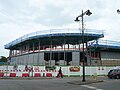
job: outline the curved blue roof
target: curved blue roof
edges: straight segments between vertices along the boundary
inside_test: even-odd
[[[81,29],[77,28],[71,28],[73,29],[67,28],[69,29],[54,29],[46,30],[38,31],[28,34],[25,35],[9,43],[5,45],[5,49],[11,49],[9,48],[17,44],[18,44],[27,40],[39,38],[55,36],[57,37],[58,35],[58,37],[61,36],[66,36],[64,35],[69,36],[78,36],[82,35],[82,33]],[[103,30],[97,30],[91,29],[88,29],[84,30],[84,37],[85,35],[88,36],[100,38],[104,36],[103,34]]]
[[[120,49],[120,42],[116,41],[104,40],[99,39],[98,41],[93,43],[91,46],[94,47],[109,48],[114,49]]]

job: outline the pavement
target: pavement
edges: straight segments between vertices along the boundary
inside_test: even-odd
[[[104,81],[102,80],[85,80],[87,81],[82,82],[84,81],[74,81],[68,82],[66,83],[77,85],[85,85],[95,83],[99,83]]]
[[[82,77],[81,80],[71,81],[70,81],[66,83],[77,85],[85,85],[95,83],[99,83],[104,82],[104,80],[100,78],[96,77],[92,77],[88,76],[90,77],[86,77],[85,81],[82,81]]]
[[[18,80],[28,80],[39,79],[37,80],[42,79],[52,79],[52,77],[0,77],[0,79],[4,79],[5,81],[5,79]]]
[[[96,77],[92,77],[88,76],[88,78],[87,76],[84,82],[82,81],[82,77],[66,77],[60,79],[62,80],[68,81],[67,82],[68,84],[79,85],[85,85],[95,83],[99,83],[104,82],[104,80],[100,78]],[[4,79],[17,80],[34,80],[47,79],[55,79],[53,80],[58,79],[59,79],[61,78],[49,77],[0,77],[0,79],[6,80]]]

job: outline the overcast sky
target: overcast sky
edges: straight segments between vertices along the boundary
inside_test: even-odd
[[[0,0],[0,55],[7,56],[9,55],[8,50],[6,50],[4,49],[4,45],[26,34],[37,31],[42,30],[44,30],[52,28],[64,28],[64,27],[68,28],[75,27],[79,27],[79,25],[78,24],[74,22],[75,17],[81,14],[81,10],[83,10],[85,11],[89,9],[91,10],[92,14],[90,17],[86,16],[84,18],[85,28],[90,29],[106,30],[105,31],[105,35],[104,39],[119,41],[120,41],[120,14],[117,14],[117,9],[120,9],[120,0]]]

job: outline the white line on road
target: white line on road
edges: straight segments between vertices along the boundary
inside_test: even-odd
[[[95,87],[87,85],[81,85],[84,87],[95,90],[102,90],[104,89],[99,89]]]

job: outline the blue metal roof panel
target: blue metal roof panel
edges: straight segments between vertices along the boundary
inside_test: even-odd
[[[120,49],[120,42],[116,41],[104,40],[97,40],[99,41],[95,42],[91,45],[89,46],[96,47],[100,47],[107,48],[116,49]]]
[[[34,32],[23,36],[5,45],[5,49],[9,48],[19,43],[23,42],[27,40],[32,39],[39,37],[43,37],[56,36],[72,35],[80,35],[82,33],[81,29],[77,28],[78,29],[75,28],[71,28],[73,29],[53,29],[40,31]],[[99,37],[99,38],[104,36],[103,33],[103,31],[101,30],[86,29],[85,31],[84,29],[84,36],[85,34],[89,36],[94,36]]]

